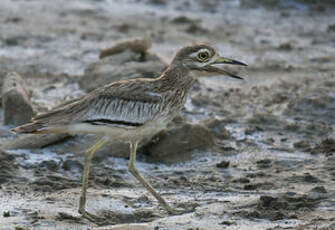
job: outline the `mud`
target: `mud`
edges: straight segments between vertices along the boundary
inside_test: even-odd
[[[30,102],[35,112],[42,112],[78,97],[100,85],[121,79],[140,77],[155,77],[162,71],[180,47],[197,42],[208,42],[216,46],[222,55],[248,63],[248,68],[226,67],[231,71],[245,77],[243,82],[219,76],[198,79],[182,112],[169,126],[167,130],[142,143],[138,152],[137,167],[171,205],[181,208],[195,207],[195,211],[181,215],[170,215],[158,205],[157,201],[129,174],[127,168],[129,149],[127,144],[117,142],[104,147],[93,160],[89,181],[87,209],[101,217],[102,221],[94,223],[82,218],[77,212],[80,192],[85,149],[95,141],[95,136],[27,136],[10,134],[11,125],[0,126],[0,177],[0,230],[41,229],[45,230],[66,229],[118,229],[193,230],[216,229],[335,229],[335,92],[335,48],[335,7],[333,1],[241,1],[234,0],[224,1],[123,1],[103,0],[67,1],[63,0],[51,1],[2,0],[0,6],[0,89],[7,73],[14,71],[23,77]],[[138,38],[152,39],[152,43],[137,44]],[[120,40],[136,47],[127,49]],[[4,122],[2,106],[0,120]],[[122,44],[116,50],[114,44]],[[99,59],[102,50],[104,58]]]

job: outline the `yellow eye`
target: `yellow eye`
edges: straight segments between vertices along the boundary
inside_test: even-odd
[[[206,51],[198,53],[197,57],[199,61],[203,62],[207,60],[209,57],[209,53]]]

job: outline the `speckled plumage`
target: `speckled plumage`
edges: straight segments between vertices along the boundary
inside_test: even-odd
[[[71,127],[85,122],[86,133],[97,133],[97,126],[102,125],[113,128],[136,129],[151,121],[160,120],[161,127],[156,126],[156,129],[163,128],[182,108],[186,100],[187,94],[194,81],[192,77],[188,76],[189,70],[183,66],[178,64],[180,54],[185,52],[184,48],[176,55],[175,60],[176,66],[169,68],[159,77],[155,79],[134,79],[112,83],[97,89],[86,95],[64,106],[61,106],[47,113],[34,117],[31,123],[18,127],[13,131],[24,133],[40,133],[65,132],[71,132]],[[100,134],[107,135],[113,135],[113,129],[110,130],[109,134],[105,127]],[[88,128],[88,124],[95,126],[93,131]],[[77,133],[85,133],[85,130],[81,130]]]
[[[94,221],[100,218],[85,210],[89,171],[92,157],[97,150],[111,139],[129,142],[130,146],[130,158],[128,169],[158,201],[170,213],[180,213],[191,210],[176,210],[169,205],[140,174],[136,168],[135,163],[137,145],[142,138],[154,133],[165,127],[169,121],[178,114],[185,104],[188,92],[194,83],[193,77],[189,75],[189,71],[204,71],[208,73],[224,74],[237,78],[241,78],[214,66],[216,64],[229,64],[246,65],[231,59],[220,57],[213,48],[207,45],[201,44],[182,48],[178,51],[167,70],[155,79],[134,79],[112,83],[97,89],[86,95],[60,106],[49,112],[33,118],[31,123],[16,127],[13,131],[19,133],[91,133],[102,135],[102,139],[86,151],[85,165],[83,172],[83,182],[79,206],[79,212],[87,219]]]
[[[118,82],[107,85],[92,92],[71,103],[41,115],[35,117],[32,123],[16,128],[25,132],[47,133],[56,132],[61,132],[60,128],[68,132],[67,126],[83,123],[96,126],[101,125],[105,125],[109,127],[121,127],[127,129],[132,129],[140,127],[151,121],[160,119],[169,122],[182,108],[186,99],[187,92],[193,83],[193,79],[183,76],[185,72],[179,70],[177,71],[168,69],[162,76],[156,79],[136,79]],[[104,128],[100,134],[109,135],[113,135],[112,129],[108,134]],[[83,129],[80,133],[86,132]],[[169,80],[165,78],[174,78]],[[90,133],[89,129],[86,133]]]

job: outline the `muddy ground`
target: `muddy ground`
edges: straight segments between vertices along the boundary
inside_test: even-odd
[[[189,230],[224,229],[335,229],[335,75],[335,7],[333,1],[202,1],[170,1],[160,0],[136,1],[88,0],[82,1],[2,0],[0,4],[0,69],[1,85],[7,72],[15,71],[21,75],[34,113],[45,111],[65,101],[79,96],[103,83],[138,75],[155,76],[163,69],[180,47],[197,42],[212,43],[223,55],[248,63],[249,68],[229,68],[245,78],[244,82],[217,76],[200,79],[194,87],[182,113],[168,129],[142,145],[138,153],[138,168],[160,193],[175,207],[196,207],[194,212],[174,216],[168,215],[134,178],[127,171],[127,146],[121,143],[112,144],[99,152],[93,162],[88,193],[88,210],[104,218],[103,223],[93,223],[81,218],[77,211],[84,157],[82,153],[95,137],[85,136],[28,137],[9,133],[12,124],[0,126],[0,142],[2,149],[0,156],[0,229],[26,230],[31,229],[61,230],[66,229],[147,229],[163,230],[185,229]],[[99,60],[99,52],[119,40],[139,36],[152,38],[152,47],[146,56],[129,51]],[[108,69],[97,68],[101,63]]]

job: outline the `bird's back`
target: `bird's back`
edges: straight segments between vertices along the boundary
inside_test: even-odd
[[[148,121],[160,119],[171,120],[176,113],[182,108],[184,95],[183,90],[174,89],[173,87],[162,87],[162,82],[158,79],[133,79],[135,80],[122,81],[116,82],[97,89],[86,95],[70,103],[33,118],[31,123],[16,128],[12,131],[20,133],[44,133],[53,132],[55,127],[62,127],[75,124],[82,123],[93,125],[100,125],[115,126],[129,128],[135,128],[143,125]],[[56,132],[62,132],[58,128]]]

